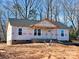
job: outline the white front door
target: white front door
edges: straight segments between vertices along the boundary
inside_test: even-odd
[[[52,34],[53,36],[52,30],[48,30],[48,39],[53,39],[53,37]]]

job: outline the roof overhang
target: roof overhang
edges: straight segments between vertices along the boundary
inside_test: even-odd
[[[42,26],[38,26],[34,25],[32,26],[31,27],[31,28],[38,29],[58,29],[58,27],[54,27]]]

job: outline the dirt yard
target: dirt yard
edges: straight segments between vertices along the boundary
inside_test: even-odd
[[[0,59],[79,59],[79,47],[77,46],[68,46],[70,45],[67,46],[59,44],[53,43],[50,47],[48,43],[33,43],[31,44],[20,44],[9,46],[8,46],[5,44],[0,44]]]

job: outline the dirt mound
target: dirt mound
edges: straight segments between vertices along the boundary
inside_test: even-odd
[[[20,44],[16,45],[8,46],[4,44],[0,44],[0,59],[79,59],[79,47],[77,46],[66,46],[68,45],[64,46],[66,45],[57,44],[55,43],[50,46],[49,45],[48,43],[35,43],[33,44]]]

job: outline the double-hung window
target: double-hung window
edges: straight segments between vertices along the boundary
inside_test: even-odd
[[[64,30],[61,31],[61,35],[63,38],[64,34]]]
[[[41,29],[38,29],[38,36],[42,35],[41,34]]]
[[[38,36],[36,35],[40,36],[41,34],[41,29],[35,29],[34,32],[34,36]]]
[[[37,34],[37,29],[35,29],[34,32],[34,36],[38,35]]]
[[[18,31],[18,35],[22,35],[22,28],[19,28]]]

